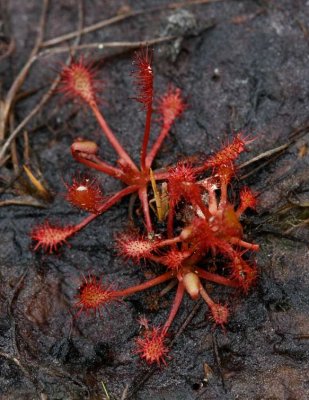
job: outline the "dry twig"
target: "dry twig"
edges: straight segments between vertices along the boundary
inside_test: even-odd
[[[36,106],[32,110],[24,119],[13,131],[6,140],[2,147],[0,151],[0,165],[3,165],[3,159],[11,143],[19,133],[27,124],[41,109],[47,102],[50,98],[58,84],[60,80],[60,74],[58,74],[47,91],[42,97]],[[43,16],[41,20],[41,27],[36,44],[34,49],[36,56],[32,55],[29,59],[27,64],[31,62],[29,69],[32,64],[37,58],[37,52],[42,42],[43,29],[45,24],[42,23],[43,19]],[[83,17],[81,17],[83,14],[81,5],[79,5],[79,28],[78,30],[79,34],[76,38],[75,42],[72,46],[77,46],[79,42],[81,35],[83,21]],[[17,89],[19,89],[24,80],[21,81],[19,77],[21,74],[16,78],[20,83]],[[71,59],[71,55],[65,60],[68,65]],[[44,0],[45,2],[47,9],[48,0]],[[44,11],[43,15],[45,16],[46,11],[44,6]],[[21,72],[25,70],[25,66],[24,68]],[[14,81],[14,86],[16,86]]]
[[[164,11],[170,9],[177,9],[197,5],[215,3],[223,0],[192,0],[190,1],[185,1],[178,3],[172,3],[161,6],[154,7],[149,9],[143,10],[130,11],[122,14],[116,15],[108,19],[105,19],[96,23],[83,28],[79,34],[84,35],[114,24],[125,20],[130,18],[139,16],[145,14]],[[67,41],[76,37],[79,31],[74,31],[49,40],[42,43],[42,47],[49,47]]]
[[[52,54],[64,53],[72,50],[76,51],[88,49],[92,49],[103,50],[107,48],[123,48],[134,49],[145,46],[150,46],[161,43],[173,40],[179,38],[179,36],[163,36],[165,37],[160,37],[147,40],[131,42],[126,41],[104,42],[87,43],[85,44],[74,46],[61,46],[50,49],[45,50],[40,52],[39,56],[42,57]]]
[[[46,18],[49,0],[44,0],[43,3],[42,13],[41,15],[37,37],[33,48],[29,56],[28,60],[23,67],[15,79],[12,85],[5,98],[1,117],[0,124],[0,138],[2,141],[5,137],[6,128],[9,116],[15,101],[17,94],[25,80],[29,72],[32,65],[36,59],[38,52],[43,41],[44,30],[45,28]],[[5,150],[5,151],[10,144],[12,140],[11,140]],[[0,158],[1,159],[3,155],[1,153]]]

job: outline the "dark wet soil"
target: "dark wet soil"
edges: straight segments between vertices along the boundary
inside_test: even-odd
[[[50,256],[34,253],[30,248],[29,232],[34,225],[46,218],[71,223],[79,221],[82,215],[63,201],[64,181],[82,168],[71,159],[69,147],[74,138],[83,135],[99,142],[105,157],[113,162],[116,157],[107,145],[91,115],[54,96],[27,126],[30,140],[31,164],[40,170],[55,198],[45,209],[22,206],[0,207],[0,399],[105,399],[104,384],[111,399],[193,400],[304,400],[309,398],[308,368],[309,340],[308,189],[309,76],[308,71],[309,37],[309,2],[305,0],[230,0],[176,9],[166,9],[141,14],[83,36],[80,43],[148,40],[169,34],[184,35],[183,39],[155,47],[154,67],[156,75],[155,88],[161,95],[170,81],[182,89],[190,106],[174,127],[157,160],[157,168],[169,164],[184,156],[215,151],[236,131],[241,130],[256,138],[239,162],[244,162],[266,151],[294,140],[284,151],[250,165],[239,172],[243,179],[235,184],[249,184],[259,195],[258,213],[247,215],[245,222],[247,238],[262,245],[257,258],[259,278],[255,288],[245,297],[220,287],[212,287],[216,297],[229,303],[232,313],[225,332],[208,322],[205,304],[196,307],[192,320],[174,342],[166,368],[149,368],[134,355],[134,340],[138,334],[137,318],[144,313],[155,325],[165,320],[173,293],[168,293],[154,312],[150,306],[155,290],[137,295],[110,310],[103,318],[83,316],[72,321],[71,312],[81,275],[90,271],[121,287],[142,281],[149,272],[149,267],[139,268],[118,258],[113,247],[113,235],[127,227],[129,201],[123,201],[70,240],[71,247],[65,247],[59,254]],[[84,50],[85,56],[95,61],[104,82],[103,103],[106,118],[119,135],[129,153],[137,159],[144,117],[137,104],[132,101],[131,50],[107,49]],[[34,42],[43,1],[2,0],[0,10],[0,91],[2,99],[28,57]],[[22,88],[29,95],[19,100],[14,109],[17,124],[32,110],[55,76],[59,63],[65,61],[66,52],[41,57],[34,65]],[[126,8],[147,10],[172,3],[164,0],[88,0],[84,2],[84,26],[113,16]],[[78,22],[77,0],[51,1],[48,11],[45,40],[76,30]],[[196,304],[187,297],[174,323],[174,334],[180,328]],[[117,190],[114,182],[98,176],[106,191]],[[17,141],[18,154],[22,154],[24,144],[22,132]],[[1,170],[1,178],[13,170],[9,161]],[[15,42],[14,50],[6,55],[7,46],[12,38]],[[10,198],[9,193],[3,193],[1,200]]]

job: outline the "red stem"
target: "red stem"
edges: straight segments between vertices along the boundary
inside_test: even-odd
[[[228,186],[227,183],[223,182],[221,182],[221,186],[220,188],[221,192],[219,205],[218,208],[221,209],[225,207],[227,203],[227,190]]]
[[[81,157],[79,152],[72,152],[74,159],[80,163],[85,165],[89,167],[100,171],[104,173],[117,179],[121,179],[122,175],[123,177],[123,172],[118,168],[114,167],[103,161],[94,155],[87,155],[88,158]]]
[[[159,180],[167,180],[169,176],[169,172],[155,172],[154,170],[154,177],[156,181]]]
[[[194,174],[197,175],[198,175],[206,171],[207,169],[208,171],[210,167],[209,166],[204,164],[204,165],[196,167],[193,168]]]
[[[184,286],[182,282],[179,282],[177,290],[169,316],[163,327],[163,332],[166,333],[170,327],[178,311],[182,301],[184,294],[185,291]]]
[[[91,107],[94,114],[105,135],[113,147],[120,157],[122,159],[129,165],[130,165],[133,170],[138,170],[138,169],[135,164],[119,142],[105,120],[102,114],[99,110],[97,106],[98,105],[93,104]]]
[[[204,286],[200,285],[200,289],[199,290],[202,297],[209,307],[210,308],[215,305],[214,301],[212,300],[206,291],[203,287]]]
[[[207,189],[209,195],[208,206],[210,207],[208,207],[211,214],[215,214],[217,211],[217,203],[215,191],[211,189]]]
[[[164,240],[158,243],[159,244],[155,247],[158,248],[160,247],[172,245],[182,241],[183,240],[179,237],[181,236],[176,236],[176,237]]]
[[[206,218],[207,218],[211,217],[211,213],[210,213],[208,208],[207,207],[200,198],[197,202],[196,200],[196,204],[200,209]],[[194,204],[194,200],[196,199],[193,199],[192,204]]]
[[[240,218],[242,214],[246,211],[247,207],[243,207],[241,204],[240,206],[235,213],[238,218]]]
[[[168,219],[167,226],[167,230],[168,236],[170,239],[173,235],[173,231],[174,213],[174,207],[170,202],[169,206]]]
[[[138,285],[130,287],[129,288],[113,292],[113,297],[126,297],[133,294],[138,292],[143,291],[151,287],[155,286],[173,278],[174,275],[172,271],[169,271],[155,278]]]
[[[152,101],[148,106],[147,104],[147,109],[145,127],[143,141],[141,151],[141,167],[144,172],[147,169],[146,166],[146,158],[148,142],[149,142],[151,124],[152,110]]]
[[[107,210],[111,207],[118,201],[122,198],[129,194],[130,194],[138,190],[138,185],[133,185],[135,186],[129,186],[126,188],[118,192],[114,195],[110,197],[107,201],[98,208],[98,212],[101,213],[105,212]],[[98,216],[98,214],[90,214],[89,216],[84,219],[78,224],[74,226],[74,231],[71,233],[74,234],[83,228]]]
[[[168,134],[170,130],[172,124],[164,125],[166,124],[164,124],[158,137],[156,141],[153,145],[151,149],[147,155],[146,160],[146,167],[149,168],[150,168],[158,152],[161,147],[164,140]]]
[[[258,251],[260,248],[260,246],[259,245],[246,242],[238,238],[234,237],[233,237],[229,239],[229,242],[236,245],[249,249],[254,251]]]
[[[216,274],[211,273],[203,270],[204,269],[198,268],[196,268],[195,271],[198,275],[200,277],[209,281],[219,284],[232,287],[240,287],[239,283],[235,281],[229,279]]]

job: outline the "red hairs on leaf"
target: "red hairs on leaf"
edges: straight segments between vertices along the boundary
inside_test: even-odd
[[[139,92],[138,96],[134,98],[146,107],[150,107],[152,103],[153,97],[153,72],[151,64],[152,58],[152,51],[147,48],[146,49],[142,49],[135,53],[133,64],[136,68],[133,73],[135,77],[136,84],[138,88]]]

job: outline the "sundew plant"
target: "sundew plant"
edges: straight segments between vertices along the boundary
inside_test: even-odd
[[[93,68],[81,58],[73,61],[62,69],[60,89],[65,96],[81,102],[91,110],[105,136],[117,154],[118,159],[115,165],[102,158],[102,151],[95,142],[86,138],[75,140],[71,146],[72,157],[79,163],[121,181],[123,187],[118,192],[106,194],[95,179],[88,175],[74,176],[66,188],[66,201],[90,214],[76,224],[59,225],[47,220],[35,226],[30,234],[36,250],[42,250],[51,253],[55,252],[73,236],[86,227],[96,218],[104,218],[104,213],[127,196],[137,193],[142,211],[139,226],[119,233],[115,239],[115,246],[123,259],[131,259],[138,267],[141,261],[156,263],[162,267],[162,273],[137,285],[120,289],[105,282],[104,277],[90,274],[85,278],[77,293],[76,307],[78,316],[89,311],[99,312],[112,303],[153,287],[175,281],[175,295],[167,318],[163,326],[152,326],[146,318],[142,319],[143,330],[136,340],[136,352],[149,363],[165,364],[169,348],[168,332],[186,294],[194,300],[202,298],[208,307],[210,318],[216,325],[224,326],[230,317],[229,306],[215,299],[210,294],[206,289],[206,282],[211,282],[215,288],[219,285],[227,286],[246,294],[255,282],[257,274],[253,253],[260,247],[244,240],[241,218],[248,208],[254,209],[256,205],[255,194],[246,186],[236,193],[232,190],[233,180],[237,175],[237,160],[251,140],[240,132],[234,134],[232,140],[215,153],[202,159],[185,159],[159,170],[153,168],[154,161],[173,125],[186,109],[186,103],[179,88],[169,86],[161,97],[154,99],[154,73],[152,65],[152,52],[147,48],[136,52],[134,59],[134,77],[137,93],[134,98],[141,104],[145,114],[144,132],[141,136],[140,158],[138,162],[129,155],[105,119],[99,99],[100,83]],[[160,115],[160,129],[150,147],[149,140],[153,130],[153,113]],[[218,260],[226,265],[224,269],[214,266],[209,270],[209,259]],[[156,229],[160,222],[160,230]]]

